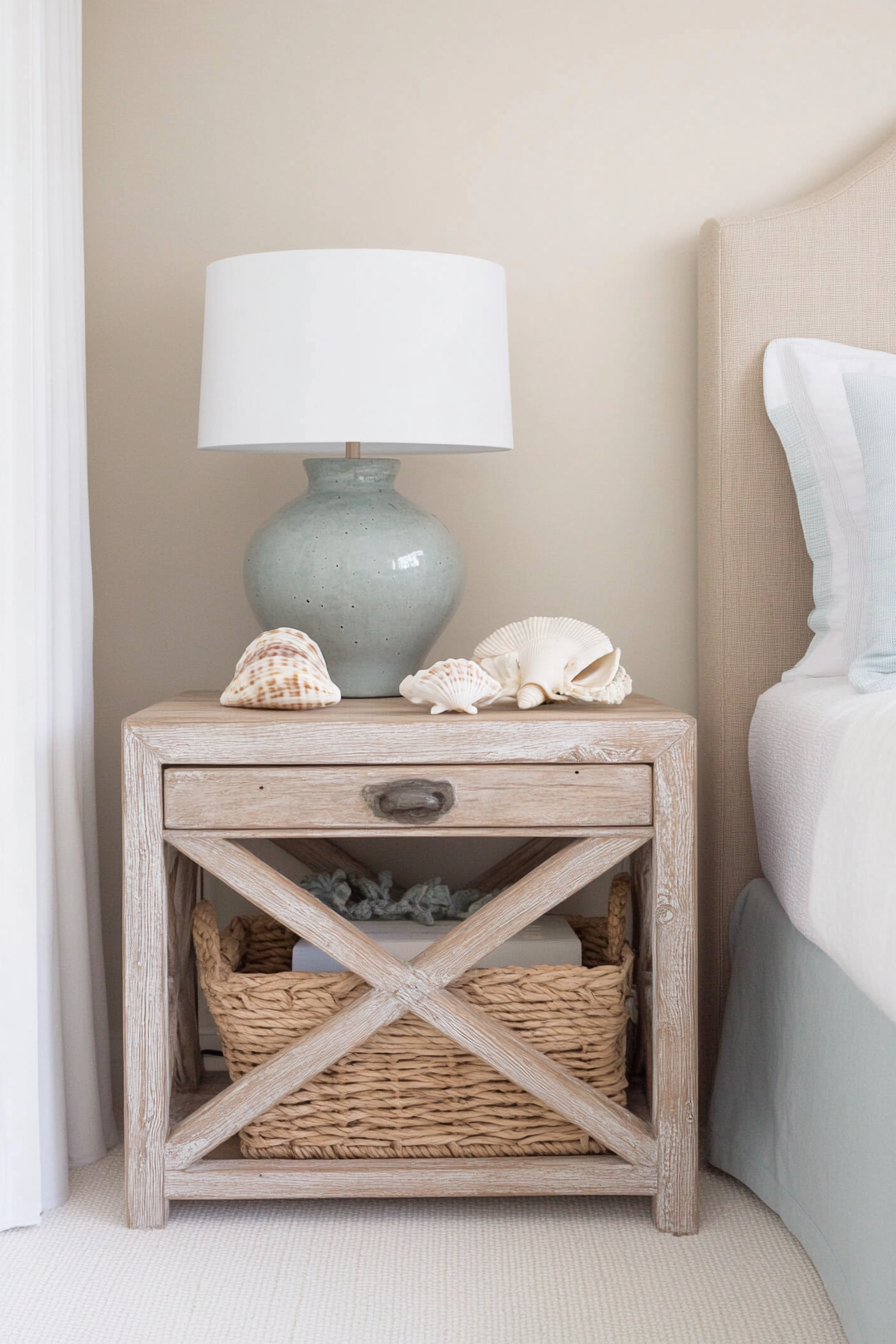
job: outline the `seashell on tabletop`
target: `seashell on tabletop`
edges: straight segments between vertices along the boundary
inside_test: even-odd
[[[340,702],[341,693],[329,677],[323,655],[317,643],[303,632],[284,627],[264,633],[250,644],[237,664],[233,680],[220,697],[221,704],[230,707],[303,710],[326,707]]]
[[[432,715],[452,711],[476,714],[479,707],[491,703],[501,691],[501,683],[474,661],[461,659],[447,659],[404,679],[399,686],[400,694],[414,704],[430,704]]]
[[[547,701],[575,700],[590,703],[620,703],[632,689],[631,680],[620,666],[620,652],[603,632],[585,622],[559,617],[533,617],[501,628],[475,647],[474,659],[502,684],[498,699],[515,698],[520,709],[533,708]]]
[[[239,675],[250,662],[270,657],[294,658],[306,661],[326,675],[328,670],[319,645],[305,632],[286,627],[281,627],[263,633],[250,643],[236,665],[235,676]]]
[[[566,684],[566,699],[588,703],[620,704],[632,690],[632,679],[622,666],[618,666],[611,679],[607,680],[604,670],[594,678],[578,677]]]

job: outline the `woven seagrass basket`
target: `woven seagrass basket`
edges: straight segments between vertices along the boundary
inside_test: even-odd
[[[240,1133],[242,1154],[250,1158],[327,1158],[476,1157],[603,1152],[603,1146],[410,1012],[253,1120]],[[626,1043],[634,957],[623,936],[630,879],[624,874],[613,879],[607,918],[567,917],[583,943],[583,965],[477,969],[462,975],[450,988],[506,1025],[590,1086],[623,1105],[626,1098]],[[234,1081],[364,994],[369,986],[356,974],[294,972],[289,968],[296,935],[265,916],[237,917],[220,934],[211,905],[202,901],[194,911],[193,930],[201,984],[218,1029],[230,1075]]]

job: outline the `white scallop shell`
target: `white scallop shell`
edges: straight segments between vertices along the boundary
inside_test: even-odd
[[[479,706],[491,703],[501,691],[501,683],[489,674],[476,662],[463,659],[447,659],[404,679],[399,686],[400,694],[413,703],[431,705],[431,715],[452,711],[476,714]]]
[[[250,644],[238,662],[233,679],[221,697],[221,704],[230,707],[239,707],[301,710],[325,707],[339,702],[342,694],[329,677],[322,653],[316,642],[303,632],[286,628],[279,628],[264,633]]]
[[[501,681],[501,692],[497,698],[516,698],[519,708],[532,708],[548,700],[560,701],[571,699],[589,702],[619,703],[631,689],[631,681],[624,672],[618,681],[620,652],[603,632],[585,623],[569,618],[535,617],[500,628],[474,649],[474,657],[484,669]]]

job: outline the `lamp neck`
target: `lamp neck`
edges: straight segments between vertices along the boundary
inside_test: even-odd
[[[400,465],[396,459],[372,458],[353,460],[334,458],[311,458],[304,461],[311,491],[315,493],[326,492],[367,491],[371,489],[392,490],[394,479]]]

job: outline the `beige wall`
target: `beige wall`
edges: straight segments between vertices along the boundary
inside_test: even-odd
[[[463,655],[496,625],[534,613],[571,614],[602,626],[620,643],[637,688],[692,709],[695,703],[694,458],[695,235],[704,217],[776,204],[820,185],[881,141],[895,126],[893,0],[638,0],[264,0],[85,0],[85,154],[91,499],[95,580],[98,771],[110,993],[118,1002],[118,723],[125,714],[183,688],[222,686],[256,627],[240,584],[243,549],[256,525],[305,485],[299,458],[199,454],[195,447],[204,268],[217,257],[275,248],[365,246],[445,250],[495,259],[507,269],[516,446],[514,454],[406,460],[399,479],[404,492],[442,518],[462,543],[469,564],[468,594],[434,653]]]

